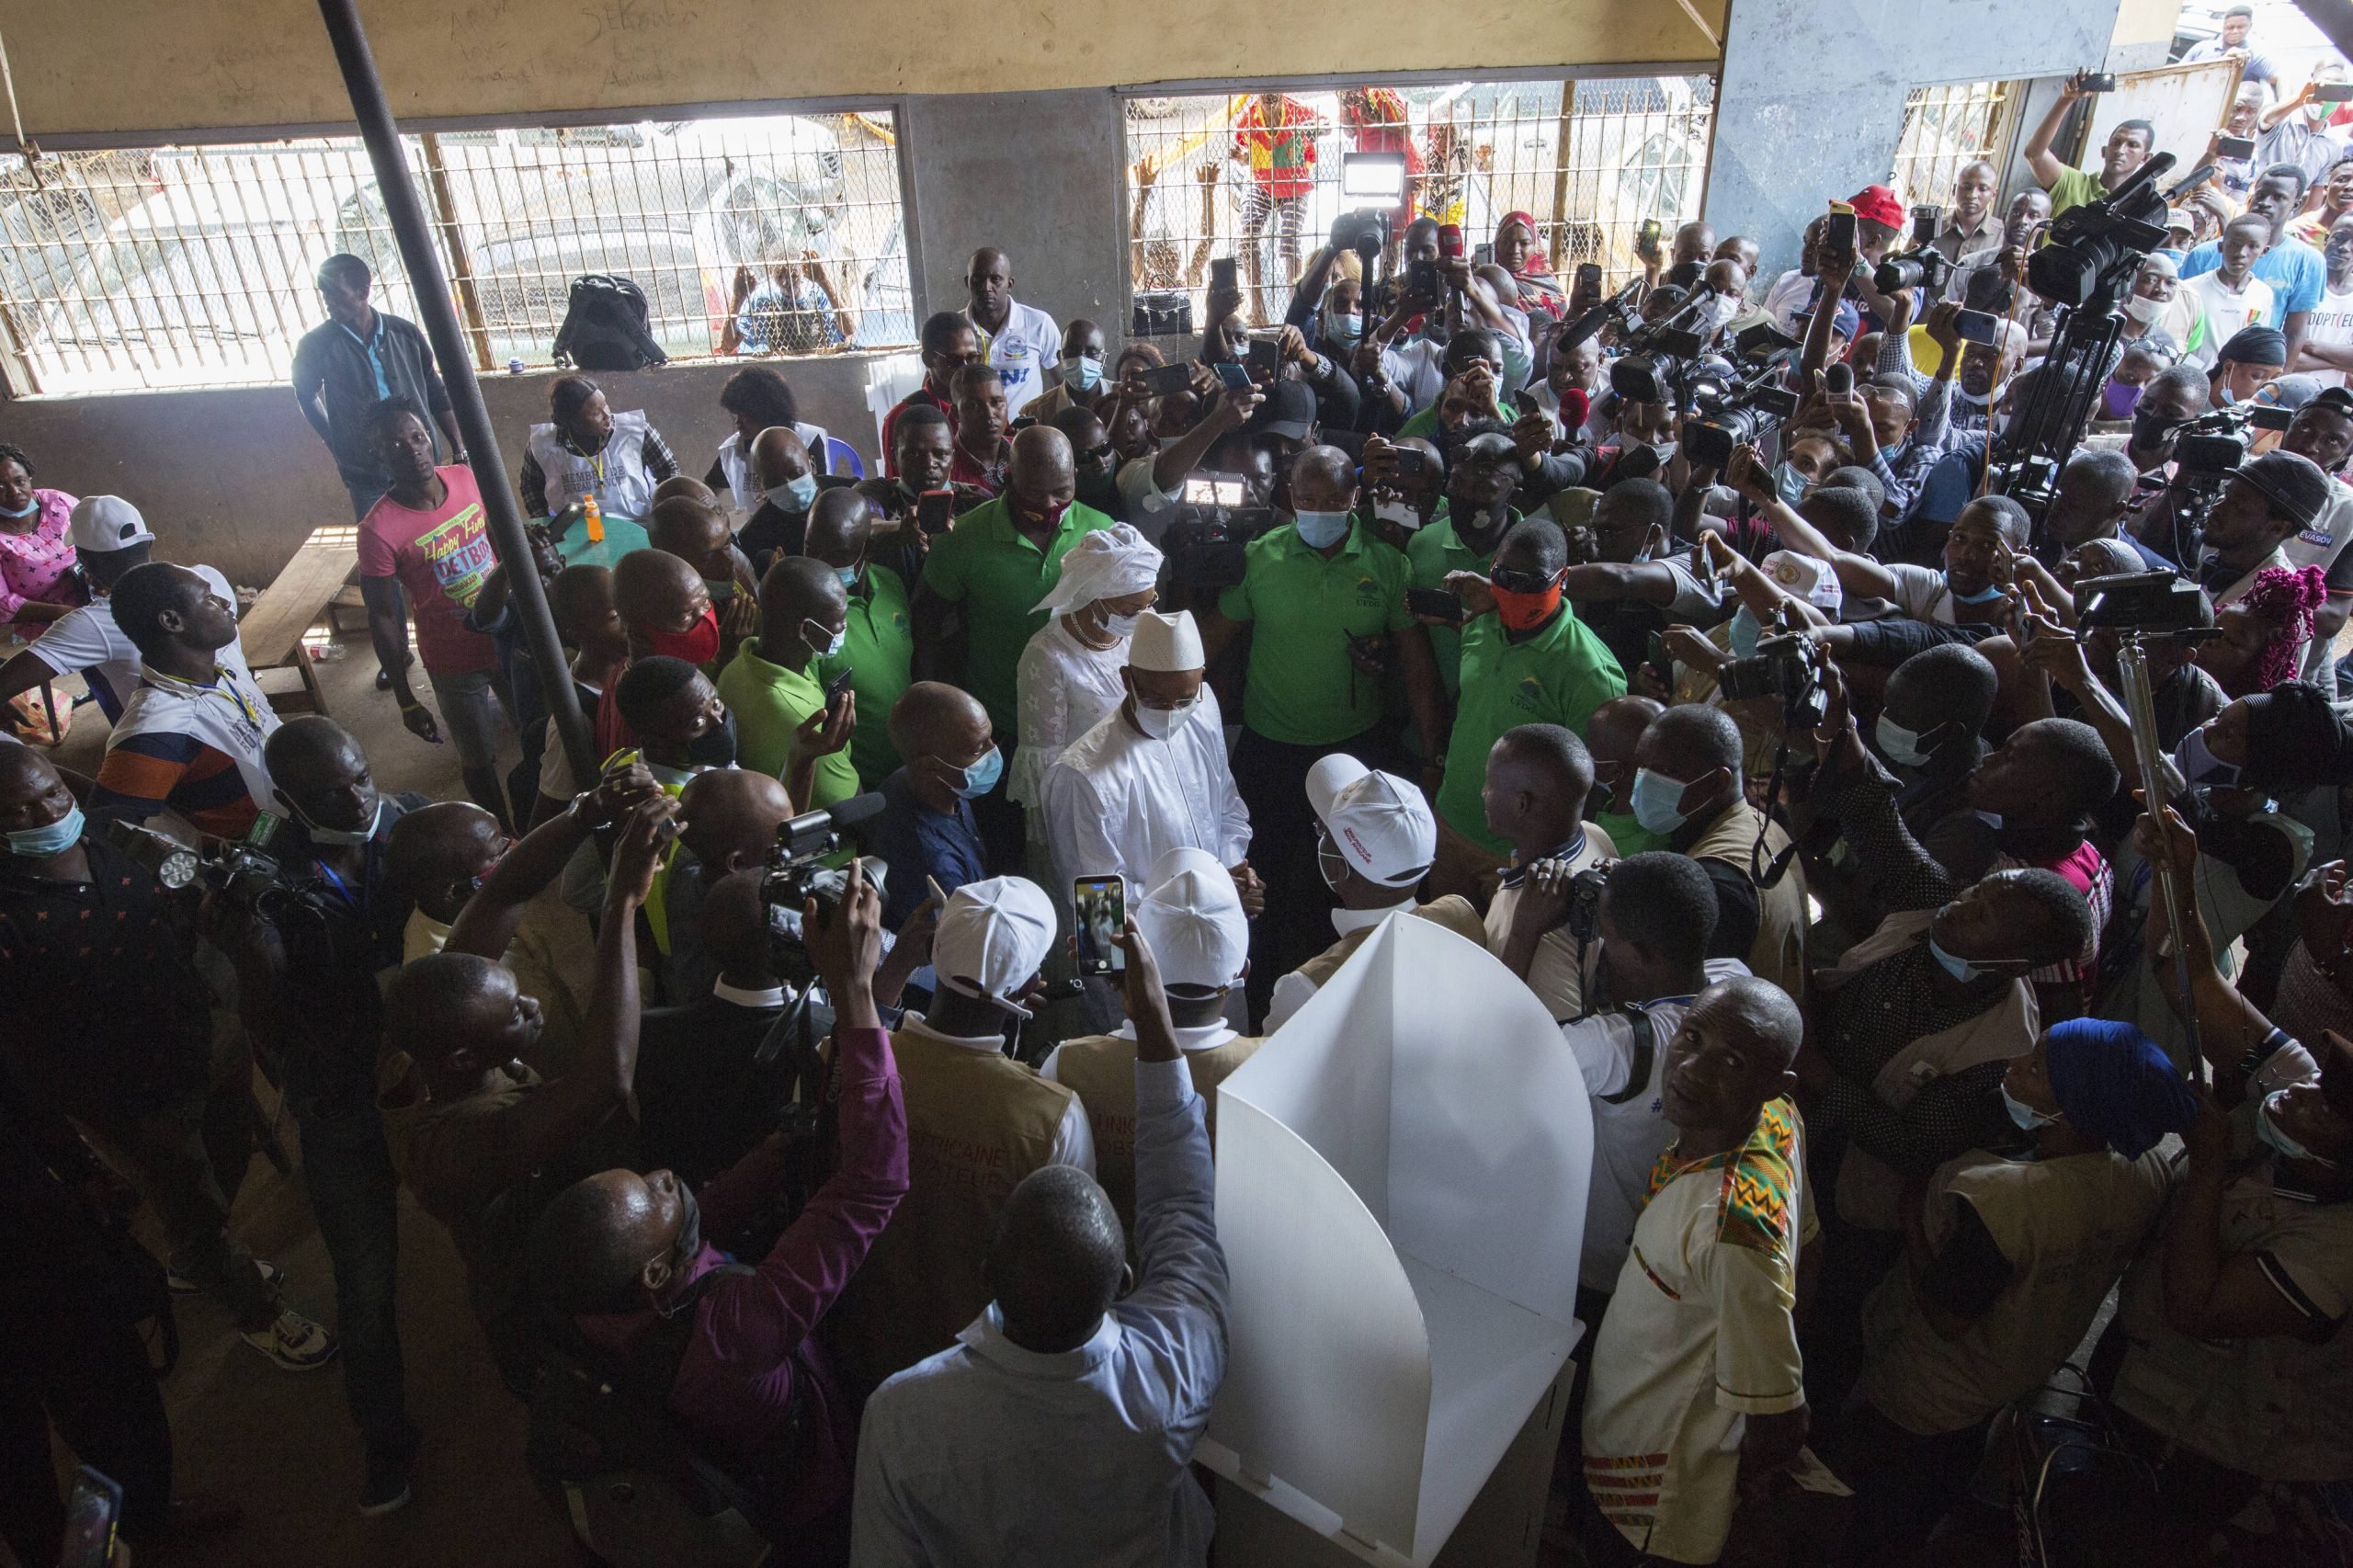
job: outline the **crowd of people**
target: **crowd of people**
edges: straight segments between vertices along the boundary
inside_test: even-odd
[[[415,1453],[393,1291],[399,1187],[451,1236],[503,1392],[530,1406],[530,1471],[586,1545],[627,1567],[600,1475],[649,1472],[688,1496],[676,1540],[729,1562],[724,1517],[796,1562],[1205,1562],[1216,1517],[1192,1454],[1225,1369],[1228,1303],[1211,1164],[1218,1091],[1392,915],[1430,920],[1484,950],[1548,1008],[1591,1096],[1594,1161],[1580,1262],[1581,1374],[1555,1476],[1555,1530],[1594,1563],[1738,1562],[1825,1472],[1852,1493],[1805,1561],[1909,1563],[1940,1533],[2010,1530],[1979,1478],[1995,1424],[2073,1363],[2140,1492],[2102,1529],[2148,1532],[2148,1562],[2324,1561],[2353,1470],[2353,899],[2340,851],[2353,746],[2333,643],[2353,604],[2353,402],[2324,303],[2353,262],[2353,163],[2300,147],[2201,194],[2134,275],[2090,420],[2043,495],[2012,495],[2005,446],[2059,324],[2028,276],[2053,213],[2106,199],[2152,152],[2145,123],[2118,125],[2092,175],[2050,153],[2072,82],[2006,202],[1989,165],[1962,168],[1934,236],[1949,281],[1882,290],[1908,216],[1884,186],[1829,205],[1790,272],[1757,276],[1758,245],[1693,222],[1661,237],[1625,294],[1550,269],[1540,224],[1513,212],[1474,264],[1414,218],[1375,277],[1343,233],[1302,262],[1285,324],[1253,331],[1239,286],[1215,291],[1194,359],[1021,301],[1006,254],[973,254],[967,306],[922,324],[923,382],[883,420],[878,476],[843,474],[774,369],[734,374],[707,477],[585,376],[558,377],[518,473],[532,559],[500,561],[424,337],[370,306],[364,265],[331,260],[295,386],[352,494],[373,647],[406,732],[455,745],[465,799],[388,793],[355,735],[323,715],[279,721],[241,657],[233,595],[122,499],[37,488],[30,456],[0,445],[0,609],[29,640],[0,693],[80,673],[113,726],[94,778],[0,744],[6,1203],[28,1228],[0,1359],[0,1533],[28,1563],[53,1558],[61,1520],[43,1424],[121,1483],[133,1540],[221,1521],[171,1499],[169,1439],[138,1336],[99,1301],[121,1275],[122,1176],[159,1225],[174,1288],[210,1294],[278,1369],[341,1368],[372,1515],[408,1504]],[[239,1241],[230,1207],[257,1146],[256,1063],[288,1110],[335,1283],[332,1333]],[[1732,430],[1688,386],[1764,324],[1791,411]],[[539,577],[572,667],[533,666],[507,579]],[[593,732],[585,753],[551,732],[546,693],[568,677]],[[1235,145],[1277,170],[1290,118],[1275,101]],[[560,978],[564,936],[595,947],[585,996]],[[1279,191],[1250,219],[1296,233]],[[2102,607],[2163,603],[2137,631]]]

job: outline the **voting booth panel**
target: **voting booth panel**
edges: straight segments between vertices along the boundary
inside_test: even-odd
[[[1591,1118],[1581,1078],[1546,1009],[1484,949],[1428,921],[1393,915],[1220,1091],[1217,1202],[1232,1281],[1232,1358],[1200,1457],[1240,1486],[1237,1501],[1271,1507],[1364,1562],[1432,1563],[1513,1447],[1557,1437],[1566,1359],[1579,1332],[1573,1307],[1592,1147]]]

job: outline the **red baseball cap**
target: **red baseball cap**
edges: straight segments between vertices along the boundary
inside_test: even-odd
[[[1885,185],[1874,184],[1865,187],[1849,199],[1859,218],[1890,228],[1900,231],[1905,223],[1904,209],[1892,189]]]

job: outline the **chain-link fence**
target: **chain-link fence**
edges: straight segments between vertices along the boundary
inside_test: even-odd
[[[1472,83],[1170,97],[1133,97],[1127,101],[1127,184],[1133,289],[1140,294],[1186,293],[1202,320],[1211,260],[1233,256],[1253,321],[1279,322],[1301,260],[1323,245],[1336,217],[1365,205],[1342,196],[1342,157],[1350,152],[1404,153],[1409,191],[1392,212],[1393,231],[1418,215],[1461,225],[1467,247],[1492,241],[1504,216],[1518,210],[1533,217],[1547,263],[1564,281],[1577,263],[1599,263],[1610,286],[1639,268],[1633,242],[1644,220],[1657,219],[1666,231],[1698,213],[1706,170],[1714,85],[1710,77],[1666,76],[1550,82]]]
[[[2006,111],[2012,96],[2011,84],[1999,80],[1910,89],[1907,96],[1890,184],[1904,204],[1950,205],[1955,179],[1962,167],[1982,158],[1993,162],[1998,173],[2006,158],[2010,128]]]
[[[914,341],[901,188],[888,114],[730,118],[583,128],[514,127],[403,139],[479,369],[550,364],[574,278],[592,272],[627,276],[645,292],[652,333],[673,358],[803,353],[903,347]],[[28,392],[75,392],[269,381],[286,377],[298,338],[323,317],[313,279],[325,256],[347,250],[376,268],[382,308],[413,318],[415,308],[370,164],[356,137],[44,157],[36,181],[20,168],[0,185],[0,319]]]

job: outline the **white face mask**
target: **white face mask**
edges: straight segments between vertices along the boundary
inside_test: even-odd
[[[2136,293],[2128,296],[2123,302],[2124,311],[2135,321],[2145,325],[2154,322],[2166,309],[2166,303]]]
[[[1140,621],[1140,614],[1108,614],[1102,621],[1105,633],[1124,640],[1131,637]]]
[[[1200,699],[1198,695],[1173,708],[1149,707],[1139,701],[1134,704],[1133,711],[1138,727],[1151,738],[1165,740],[1189,722],[1199,708]]]
[[[812,652],[821,658],[833,658],[840,653],[847,641],[847,626],[838,631],[827,633],[824,628],[813,620],[804,619],[801,624],[801,636]],[[818,631],[821,638],[811,638],[807,635],[810,631]]]

